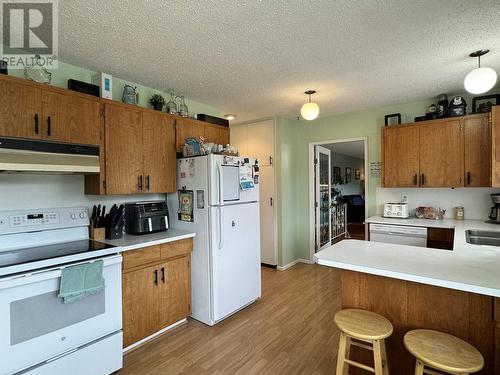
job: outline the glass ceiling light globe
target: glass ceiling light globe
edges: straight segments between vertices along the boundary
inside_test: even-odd
[[[301,108],[301,114],[304,119],[309,121],[313,120],[317,118],[319,114],[319,105],[313,102],[306,102],[308,103],[303,104]]]
[[[473,94],[481,94],[486,92],[493,88],[496,83],[497,79],[497,74],[493,69],[486,67],[481,67],[473,70],[466,75],[464,82],[464,86],[467,91]]]

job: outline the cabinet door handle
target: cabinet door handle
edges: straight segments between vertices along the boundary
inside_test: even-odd
[[[418,181],[418,177],[416,172],[414,175],[413,182],[414,186],[417,186]]]
[[[421,175],[421,186],[424,186],[425,184],[425,176],[423,172]]]
[[[154,273],[154,283],[157,287],[158,283],[158,270],[155,270]]]
[[[161,280],[164,284],[165,282],[165,267],[162,267],[161,270]]]
[[[150,190],[150,175],[147,175],[146,178],[146,190]]]
[[[34,116],[34,130],[35,134],[39,134],[39,116],[37,112]]]
[[[141,190],[142,192],[143,188],[143,176],[141,175],[142,176],[138,176],[138,186],[139,190]]]
[[[50,138],[51,134],[51,116],[48,116],[47,119],[47,134]]]
[[[467,185],[470,185],[471,183],[471,173],[469,172],[467,172]]]

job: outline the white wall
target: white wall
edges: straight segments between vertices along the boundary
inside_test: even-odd
[[[165,199],[165,195],[161,194],[153,194],[105,196],[89,195],[84,195],[84,177],[81,175],[46,175],[24,174],[0,174],[0,211],[23,209],[57,207],[69,207],[71,206],[91,208],[94,204],[105,204],[108,211],[114,203],[118,204],[132,201]]]
[[[383,204],[390,202],[400,202],[402,193],[408,196],[409,207],[412,212],[418,206],[429,206],[445,208],[446,212],[445,217],[454,218],[454,206],[464,206],[466,219],[472,219],[487,220],[492,205],[490,197],[491,193],[500,193],[500,189],[488,188],[459,188],[455,189],[447,188],[432,188],[421,189],[409,188],[405,189],[395,188],[377,188],[376,200],[377,208],[377,214],[382,214],[383,210]]]
[[[331,166],[332,170],[331,173],[333,179],[333,167],[340,167],[342,179],[344,180],[344,184],[341,186],[343,195],[362,194],[362,185],[361,180],[355,180],[355,170],[359,169],[362,175],[364,175],[364,159],[356,158],[345,155],[339,154],[332,152],[331,155]],[[351,170],[351,183],[345,183],[345,168],[350,166]]]

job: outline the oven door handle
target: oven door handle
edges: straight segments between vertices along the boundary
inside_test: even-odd
[[[10,288],[42,281],[61,277],[62,271],[66,267],[89,263],[99,260],[103,260],[103,267],[105,267],[122,262],[122,256],[119,254],[109,256],[105,256],[90,260],[84,260],[58,266],[48,269],[23,272],[9,277],[10,276],[3,277],[0,281],[0,290]]]

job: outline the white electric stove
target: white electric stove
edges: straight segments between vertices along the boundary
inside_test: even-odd
[[[121,289],[121,261],[120,248],[88,239],[88,214],[86,208],[52,208],[44,209],[0,212],[0,352],[2,356],[0,363],[0,374],[45,374],[56,375],[63,374],[82,375],[87,374],[106,375],[116,371],[122,367],[122,312]],[[105,280],[105,290],[66,305],[58,295],[62,270],[66,267],[103,260],[103,276]]]

